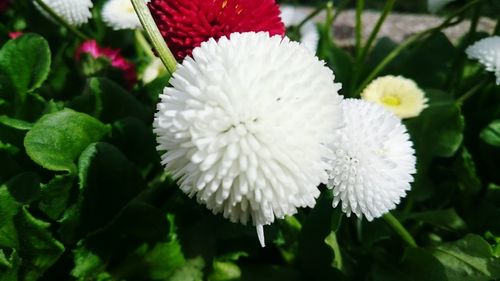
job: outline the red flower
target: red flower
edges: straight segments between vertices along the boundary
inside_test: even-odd
[[[281,20],[279,7],[274,0],[152,0],[148,5],[162,35],[175,56],[179,59],[183,59],[185,56],[190,55],[193,49],[199,46],[210,38],[218,39],[223,36],[227,36],[235,32],[252,32],[267,31],[271,35],[279,35],[284,36],[285,32],[285,27]]]
[[[19,31],[12,31],[14,32],[9,32],[8,36],[9,36],[10,39],[15,39],[23,35],[23,32]]]
[[[8,9],[10,2],[10,0],[0,0],[0,12],[2,12]]]
[[[95,40],[87,40],[76,50],[75,55],[76,59],[80,60],[82,54],[88,54],[95,58],[105,58],[109,60],[111,65],[112,66],[123,71],[123,76],[129,87],[132,87],[137,81],[137,76],[135,66],[124,58],[120,53],[119,49],[104,48],[99,46]]]

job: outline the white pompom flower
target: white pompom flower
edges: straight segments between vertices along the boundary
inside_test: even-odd
[[[301,27],[299,31],[301,36],[300,40],[304,46],[312,52],[316,53],[320,37],[319,32],[313,20],[309,20]],[[299,24],[309,15],[305,12],[295,7],[287,5],[280,6],[282,20],[286,27],[294,26]]]
[[[92,16],[91,9],[93,6],[92,0],[42,0],[47,6],[51,8],[54,12],[71,25],[75,26],[79,26],[87,22]],[[37,9],[48,18],[51,17],[35,2]]]
[[[331,156],[326,144],[332,142],[335,131],[343,122],[340,104],[342,98],[337,94],[341,85],[334,83],[333,72],[306,49],[298,43],[262,32],[250,33],[234,33],[217,41],[211,38],[193,51],[193,57],[187,57],[177,70],[161,97],[154,120],[154,130],[159,144],[158,149],[166,152],[162,157],[162,162],[178,181],[182,190],[191,197],[196,196],[197,200],[215,213],[222,213],[225,218],[245,224],[250,221],[256,226],[260,242],[264,246],[263,226],[272,223],[275,219],[296,213],[298,207],[313,207],[319,194],[318,185],[328,181],[328,165],[327,156]]]
[[[413,175],[416,171],[416,160],[410,139],[405,127],[399,118],[378,104],[356,99],[347,99],[342,102],[342,106],[345,119],[345,127],[336,131],[335,141],[330,146],[334,155],[329,171],[330,177],[328,187],[333,189],[333,205],[334,209],[341,202],[342,211],[349,215],[353,213],[360,217],[364,216],[370,221],[386,213],[395,207],[410,188],[410,184],[413,180]]]
[[[479,60],[480,63],[484,65],[487,71],[494,72],[496,77],[496,84],[500,86],[500,36],[494,36],[482,39],[470,46],[466,49],[466,53],[470,59],[474,59]]]
[[[136,29],[141,27],[141,24],[132,4],[131,0],[108,0],[104,5],[101,13],[103,21],[110,27],[115,30],[132,29]],[[145,0],[145,2],[149,2],[149,0]]]

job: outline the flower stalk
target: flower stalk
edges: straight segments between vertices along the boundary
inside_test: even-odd
[[[361,84],[353,94],[358,95],[375,77],[405,49],[410,46],[414,43],[428,36],[430,36],[448,27],[458,24],[462,18],[458,20],[453,21],[455,18],[482,1],[483,0],[476,0],[468,3],[450,15],[439,25],[431,29],[415,34],[407,39],[403,42],[383,59],[374,69]]]
[[[389,212],[382,217],[385,221],[401,238],[409,247],[413,247],[414,248],[418,247],[414,239],[411,235],[406,229],[399,221],[396,217]]]
[[[89,39],[89,37],[70,24],[50,8],[46,3],[41,0],[34,0],[36,4],[37,4],[59,24],[64,27],[80,39],[85,40]]]
[[[177,66],[177,62],[175,58],[170,50],[167,46],[149,10],[145,1],[143,0],[131,0],[135,10],[138,16],[140,21],[146,32],[150,41],[157,52],[161,60],[165,66],[169,74],[172,75],[175,71]]]
[[[363,0],[357,0],[356,5],[356,11],[355,32],[355,47],[356,55],[357,59],[359,57],[361,53],[362,43],[362,13],[365,5],[365,1]]]

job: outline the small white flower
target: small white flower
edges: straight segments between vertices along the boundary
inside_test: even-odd
[[[166,69],[162,61],[158,58],[154,58],[151,62],[145,69],[143,73],[142,80],[145,84],[147,84],[153,81],[157,78],[162,74],[166,72]]]
[[[334,74],[309,51],[298,43],[262,32],[258,33],[232,33],[230,39],[223,37],[217,41],[211,39],[193,51],[193,57],[187,57],[174,74],[159,103],[154,123],[154,131],[157,135],[158,149],[166,152],[162,157],[162,162],[178,181],[182,190],[190,196],[196,196],[197,200],[215,213],[221,213],[233,222],[246,223],[250,220],[256,226],[260,242],[264,245],[263,225],[271,224],[275,219],[296,213],[298,207],[313,207],[319,192],[317,186],[328,181],[327,171],[329,151],[325,144],[332,142],[335,130],[342,122],[339,91],[340,85],[334,83]]]
[[[416,117],[428,106],[427,103],[428,99],[426,98],[424,93],[413,80],[398,76],[387,75],[373,80],[363,91],[361,95],[363,99],[380,104],[401,118],[407,118]]]
[[[102,11],[102,18],[105,23],[110,27],[115,30],[130,29],[136,29],[141,27],[141,24],[132,4],[131,0],[108,0],[104,5]],[[144,2],[150,2],[148,0]]]
[[[346,124],[341,130],[337,130],[335,140],[331,145],[334,157],[329,170],[330,177],[329,188],[333,188],[334,197],[333,208],[341,202],[342,209],[349,217],[352,212],[359,217],[365,216],[368,220],[379,217],[395,207],[410,188],[410,184],[413,180],[412,174],[416,172],[416,160],[409,136],[400,119],[380,105],[356,99],[348,99],[343,101],[342,106]]]
[[[480,63],[484,65],[487,71],[494,72],[496,77],[496,84],[500,86],[500,36],[494,36],[485,38],[475,43],[467,48],[466,53],[470,59],[474,59],[479,60]]]
[[[304,46],[308,49],[314,53],[316,53],[320,36],[317,28],[313,20],[308,20],[300,29],[301,41]],[[306,12],[295,7],[286,5],[280,6],[282,20],[286,27],[288,27],[300,24],[308,15]]]
[[[88,22],[88,21],[92,16],[91,9],[93,6],[92,0],[43,0],[43,2],[53,10],[53,11],[70,24],[74,26],[78,26]],[[34,2],[38,10],[47,17],[50,18],[50,17],[39,5]]]

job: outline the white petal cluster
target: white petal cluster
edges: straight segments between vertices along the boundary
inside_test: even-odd
[[[70,24],[74,26],[78,26],[88,22],[88,21],[92,16],[91,9],[93,6],[92,0],[42,0],[46,5],[50,7],[53,11]],[[50,17],[35,1],[35,5],[46,17],[50,18]]]
[[[485,38],[475,43],[467,48],[466,53],[469,58],[479,60],[480,63],[484,65],[487,71],[494,72],[496,77],[496,84],[500,86],[500,36],[493,36],[491,37]]]
[[[331,146],[334,155],[329,172],[330,178],[328,186],[334,190],[333,208],[341,202],[342,209],[348,216],[353,213],[360,217],[364,216],[369,220],[379,217],[395,207],[410,188],[410,184],[413,180],[412,174],[416,172],[416,159],[408,133],[398,117],[378,104],[356,99],[347,99],[342,102],[342,106],[346,124],[342,129],[336,131],[337,136]]]
[[[301,41],[304,46],[312,52],[316,53],[320,36],[317,28],[315,24],[312,20],[308,20],[300,29]],[[293,6],[285,5],[280,6],[282,20],[286,27],[288,27],[300,24],[308,15],[305,11],[299,9]]]
[[[325,145],[333,140],[335,130],[342,125],[340,85],[335,83],[332,71],[300,44],[278,36],[271,37],[266,33],[232,33],[229,39],[224,37],[216,41],[211,39],[193,51],[193,57],[187,57],[174,74],[170,82],[173,87],[167,87],[162,95],[154,121],[154,130],[159,144],[158,149],[166,152],[162,157],[162,162],[178,181],[182,190],[190,196],[196,196],[197,200],[215,213],[221,213],[231,221],[245,224],[249,221],[256,225],[260,240],[263,245],[263,226],[272,223],[275,219],[296,213],[298,207],[313,207],[319,192],[317,186],[328,181],[327,171],[329,151]]]
[[[115,30],[130,29],[136,29],[142,26],[132,4],[131,0],[108,0],[104,5],[101,13],[103,21],[110,27]],[[144,2],[150,2],[148,0]]]

